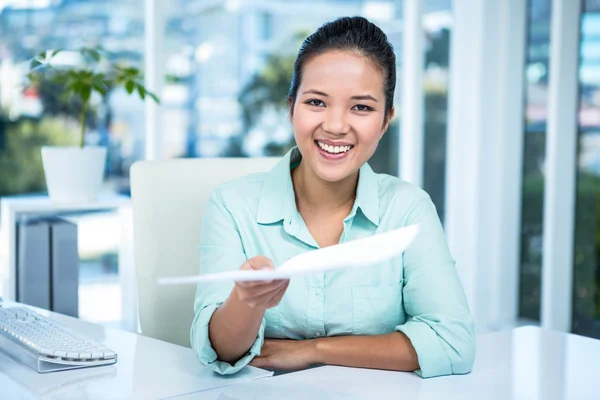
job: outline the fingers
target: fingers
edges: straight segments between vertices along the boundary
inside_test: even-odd
[[[247,301],[252,300],[256,300],[260,298],[266,297],[270,299],[277,293],[279,292],[282,287],[286,287],[288,281],[285,280],[283,281],[278,280],[268,284],[263,284],[251,287],[247,286],[237,285],[241,287],[240,294],[240,300]]]
[[[270,280],[262,280],[260,281],[236,281],[235,283],[238,287],[247,288],[254,288],[258,289],[262,287],[270,287],[274,281]]]
[[[242,267],[242,270],[244,265],[247,265],[248,269],[260,270],[261,269],[274,269],[274,263],[269,258],[262,256],[257,256],[247,260]]]
[[[285,281],[285,283],[278,289],[274,291],[275,292],[270,291],[258,297],[245,300],[244,302],[253,308],[258,307],[271,308],[277,306],[281,300],[284,294],[287,289],[289,281]]]
[[[282,288],[282,289],[275,294],[268,293],[259,297],[252,298],[250,299],[246,299],[240,298],[240,300],[252,308],[263,308],[267,309],[276,306],[280,301],[282,296],[285,291],[286,287]]]
[[[237,295],[238,299],[252,308],[268,308],[276,306],[280,301],[289,284],[289,280],[270,280],[268,281],[245,281],[235,282]],[[262,256],[257,256],[247,260],[239,269],[246,270],[274,269],[274,265],[272,261],[266,257]]]
[[[242,265],[240,269],[243,270],[257,270],[274,269],[274,265],[272,261],[266,257],[262,256],[256,256],[245,261]],[[265,280],[261,281],[244,281],[236,282],[236,285],[249,288],[258,287],[272,283],[272,280]]]

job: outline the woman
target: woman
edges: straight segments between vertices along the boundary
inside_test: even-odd
[[[245,270],[271,268],[300,253],[413,224],[420,224],[420,233],[404,255],[370,268],[323,273],[287,280],[199,285],[195,302],[195,317],[191,331],[191,344],[200,360],[222,374],[234,373],[248,364],[267,369],[296,370],[319,364],[326,364],[416,372],[423,377],[469,373],[472,367],[475,350],[473,321],[436,211],[428,195],[420,189],[389,175],[375,174],[367,163],[394,115],[393,98],[396,80],[395,56],[385,34],[364,18],[340,18],[323,26],[304,41],[296,60],[288,101],[291,121],[297,145],[269,173],[252,175],[220,185],[212,194],[203,219],[200,249],[201,271],[207,273],[241,268]]]

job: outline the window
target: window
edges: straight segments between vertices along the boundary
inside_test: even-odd
[[[69,50],[100,45],[110,52],[113,59],[143,68],[144,28],[142,0],[75,0],[77,1],[15,2],[0,2],[0,123],[0,196],[46,192],[40,149],[44,145],[73,145],[78,143],[78,116],[76,111],[62,104],[52,87],[43,85],[39,90],[25,85],[25,78],[30,58],[43,50],[61,48]],[[120,311],[117,256],[115,248],[116,233],[120,228],[119,221],[113,213],[82,215],[78,217],[80,266],[80,314],[83,318],[107,322],[118,322]],[[95,111],[88,115],[88,128],[87,143],[108,146],[106,184],[110,189],[125,194],[129,194],[129,166],[144,155],[144,104],[137,98],[127,96],[124,92],[112,91],[105,102],[95,101]],[[70,63],[68,50],[58,62]],[[109,299],[99,309],[96,304],[98,298]]]
[[[551,0],[530,0],[527,30],[528,35],[525,70],[525,82],[526,86],[524,147],[522,199],[519,301],[519,318],[540,321],[541,280],[544,196],[544,169],[547,114],[551,5]]]
[[[51,87],[45,85],[38,90],[25,86],[24,80],[30,58],[42,50],[60,48],[69,50],[100,45],[110,52],[113,59],[143,67],[143,15],[138,12],[143,4],[142,0],[95,0],[91,1],[16,2],[14,7],[0,8],[0,99],[0,170],[12,172],[0,175],[0,196],[46,191],[41,161],[40,146],[45,145],[71,145],[77,134],[78,113],[70,107],[63,106]],[[144,122],[142,102],[119,91],[112,91],[106,102],[96,101],[95,111],[88,116],[88,128],[87,143],[108,146],[107,178],[106,183],[110,188],[123,193],[129,193],[128,175],[130,164],[143,157]],[[71,62],[66,55],[56,62]]]
[[[574,257],[573,332],[600,339],[600,2],[587,0],[584,4],[584,10],[581,22],[579,78],[580,82],[579,139],[576,202]]]
[[[425,86],[424,103],[424,156],[423,187],[430,196],[436,207],[440,219],[444,222],[445,210],[446,144],[447,132],[448,86],[450,68],[449,62],[450,52],[450,39],[452,23],[451,1],[429,0],[427,3],[426,12],[423,19],[426,38],[426,44],[424,82]]]
[[[403,6],[400,1],[363,2],[359,1],[314,1],[309,8],[303,1],[276,1],[264,2],[242,1],[227,1],[218,6],[180,0],[169,3],[165,40],[165,68],[167,79],[163,93],[164,127],[163,149],[167,158],[228,156],[233,157],[280,156],[295,144],[288,117],[287,98],[295,57],[304,38],[324,23],[343,15],[363,15],[379,25],[387,34],[389,39],[397,50],[401,48],[401,41],[398,10]],[[398,167],[398,125],[395,119],[371,161],[374,170],[396,175]]]

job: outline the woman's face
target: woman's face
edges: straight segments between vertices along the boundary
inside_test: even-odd
[[[373,154],[393,115],[393,111],[386,120],[385,111],[384,76],[377,67],[366,58],[351,52],[331,51],[312,58],[303,65],[302,79],[291,114],[291,120],[297,145],[303,157],[303,162],[314,171],[317,176],[325,181],[336,182],[353,175]]]

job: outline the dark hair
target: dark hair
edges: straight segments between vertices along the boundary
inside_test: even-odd
[[[343,17],[331,22],[326,23],[315,32],[305,39],[299,50],[295,63],[290,89],[288,93],[288,102],[291,108],[295,103],[302,76],[302,69],[305,63],[314,57],[329,51],[350,51],[366,57],[376,65],[382,73],[384,78],[385,108],[386,116],[390,113],[393,106],[393,99],[396,82],[396,60],[393,48],[384,32],[374,24],[362,17]]]

